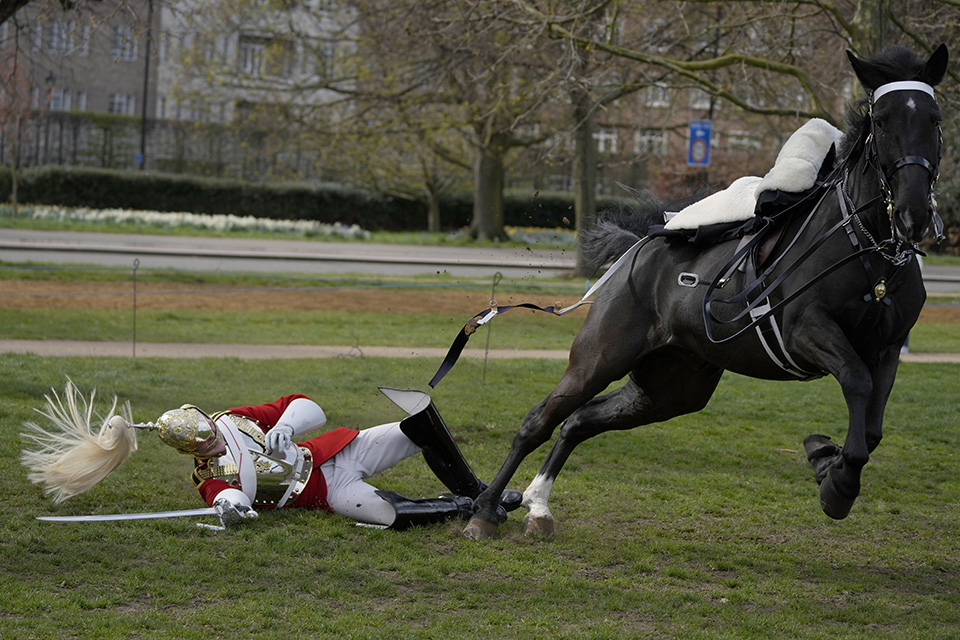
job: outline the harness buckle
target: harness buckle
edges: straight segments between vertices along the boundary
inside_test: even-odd
[[[700,279],[698,274],[686,272],[681,272],[678,276],[678,285],[686,287],[697,287],[700,283]]]

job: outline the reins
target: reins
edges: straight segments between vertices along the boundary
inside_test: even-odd
[[[818,201],[811,209],[788,245],[764,271],[738,293],[722,303],[741,303],[749,300],[744,310],[727,320],[719,319],[711,309],[713,292],[723,287],[771,227],[773,220],[769,218],[763,228],[729,260],[709,286],[704,297],[703,312],[705,332],[711,343],[720,344],[735,339],[767,322],[776,312],[815,284],[853,260],[860,259],[872,291],[863,297],[865,301],[873,300],[891,303],[885,298],[887,283],[919,250],[910,244],[903,248],[904,239],[898,235],[893,214],[893,199],[888,176],[882,169],[876,142],[873,103],[891,91],[918,90],[933,96],[932,88],[920,82],[893,82],[878,88],[868,101],[870,130],[861,152],[864,156],[864,173],[872,168],[880,182],[881,194],[856,208],[845,188],[849,175],[849,164],[853,154],[848,155],[814,194],[822,192]],[[768,303],[773,292],[840,228],[844,228],[855,251],[835,262],[774,305]],[[768,286],[766,280],[792,250],[831,191],[835,191],[842,218],[821,235]],[[859,217],[862,212],[876,205],[880,201],[886,202],[891,228],[889,239],[877,242]],[[933,225],[938,239],[942,237],[943,223],[936,211],[934,190],[938,177],[938,169],[922,155],[904,155],[896,161],[890,173],[912,164],[923,166],[931,174],[930,197],[933,210]],[[870,253],[877,253],[897,269],[886,279],[877,279],[869,259]],[[718,339],[713,336],[711,321],[721,325],[735,324],[748,316],[753,319],[750,323],[726,338]],[[864,248],[852,224],[854,220],[869,245]],[[942,131],[939,132],[938,165],[942,151]],[[760,294],[752,301],[749,296],[758,290]],[[763,313],[754,313],[757,308],[764,308]]]
[[[863,299],[891,304],[886,297],[886,285],[919,250],[909,243],[903,250],[904,238],[899,236],[893,216],[893,199],[888,176],[882,168],[876,143],[873,104],[886,93],[903,90],[922,91],[933,96],[933,88],[923,83],[905,81],[888,83],[876,89],[870,99],[869,116],[870,130],[858,156],[864,159],[863,174],[872,169],[878,176],[881,194],[856,208],[845,188],[849,177],[849,165],[855,154],[852,150],[830,174],[804,197],[765,221],[752,238],[741,246],[708,286],[702,308],[706,336],[712,343],[719,344],[733,340],[752,330],[764,331],[762,323],[773,323],[776,334],[774,314],[819,282],[854,260],[860,259],[872,290]],[[747,302],[746,308],[729,320],[720,320],[712,311],[712,294],[724,286],[759,244],[764,241],[774,222],[815,197],[819,198],[787,245],[757,277],[731,298],[720,301],[727,304]],[[499,314],[515,308],[525,308],[561,316],[585,304],[595,291],[608,281],[612,274],[629,261],[631,273],[640,251],[652,238],[646,235],[628,249],[576,304],[562,308],[558,302],[555,306],[543,307],[526,303],[499,308],[496,301],[469,320],[455,339],[429,386],[433,389],[456,363],[472,333]],[[769,302],[771,294],[842,227],[855,250],[833,263],[772,306]],[[768,285],[766,281],[793,250],[831,192],[836,193],[841,219],[824,232]],[[920,165],[927,169],[931,177],[929,193],[933,212],[932,221],[938,240],[942,239],[943,223],[937,213],[934,193],[942,151],[942,131],[938,125],[939,136],[937,166],[920,155],[905,155],[893,163],[890,175],[908,165]],[[885,201],[891,227],[890,239],[877,242],[861,220],[859,214]],[[876,279],[868,256],[875,253],[891,263],[895,270],[885,279]],[[751,322],[726,338],[716,339],[711,329],[711,321],[724,326],[739,322],[749,315]],[[800,377],[821,375],[799,370],[781,344],[782,353],[793,369],[774,359],[781,367]],[[853,221],[869,245],[863,246]],[[770,351],[762,336],[764,347]]]
[[[742,320],[758,307],[768,303],[772,293],[824,243],[840,229],[846,226],[867,207],[876,203],[874,199],[852,213],[845,215],[813,243],[771,283],[739,313],[727,320],[720,319],[712,311],[712,294],[723,286],[758,241],[753,239],[732,258],[709,286],[704,296],[703,313],[706,335],[712,343],[721,344],[737,338],[759,326],[780,309],[811,287],[851,261],[883,250],[882,244],[875,244],[858,249],[834,263],[789,294],[735,333],[725,338],[715,338],[711,329],[711,321],[721,325],[733,324]],[[738,294],[720,302],[727,303],[745,302],[753,291],[764,285],[773,268],[794,246],[801,234],[797,233],[790,246],[778,257],[776,261]],[[802,224],[804,229],[832,188],[840,189],[842,182],[826,187],[820,200]]]

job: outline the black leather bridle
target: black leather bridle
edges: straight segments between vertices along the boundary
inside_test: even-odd
[[[865,144],[868,161],[876,171],[887,208],[887,212],[891,225],[891,238],[896,239],[899,235],[893,217],[893,193],[889,182],[892,175],[905,166],[918,165],[926,169],[930,179],[928,191],[932,213],[931,223],[937,243],[943,240],[944,224],[938,213],[935,195],[935,188],[939,178],[939,167],[942,156],[942,129],[938,123],[938,138],[937,157],[935,163],[920,155],[904,155],[894,162],[889,170],[885,170],[879,159],[879,151],[877,147],[876,124],[873,108],[878,100],[887,94],[898,91],[918,91],[929,94],[936,101],[933,88],[925,83],[913,81],[898,81],[885,84],[873,91],[868,101],[869,111],[870,132]]]

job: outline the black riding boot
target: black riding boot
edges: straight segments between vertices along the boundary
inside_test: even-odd
[[[394,530],[403,530],[413,526],[431,524],[454,519],[460,517],[465,519],[471,517],[473,510],[473,501],[469,498],[458,496],[444,496],[433,499],[413,499],[407,498],[395,492],[377,490],[375,493],[391,504],[397,514],[394,521],[388,528]]]
[[[415,444],[421,448],[425,461],[440,481],[455,494],[475,499],[489,486],[480,480],[474,473],[453,439],[434,403],[431,400],[425,408],[401,421],[399,429]],[[501,497],[501,506],[508,512],[520,507],[523,493],[514,490],[506,490]]]

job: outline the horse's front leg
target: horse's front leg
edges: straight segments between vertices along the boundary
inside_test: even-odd
[[[872,373],[873,391],[867,410],[866,419],[866,442],[868,450],[871,454],[877,447],[883,436],[883,423],[885,408],[894,384],[899,363],[900,351],[899,346],[895,345],[883,351],[877,365]]]
[[[883,418],[886,405],[893,386],[899,361],[899,348],[895,346],[884,350],[869,375],[870,391],[863,413],[863,438],[853,428],[855,423],[854,410],[850,409],[851,427],[848,431],[847,438],[842,449],[833,443],[825,436],[813,435],[806,438],[804,442],[809,461],[813,467],[820,490],[821,506],[827,515],[839,519],[845,518],[859,492],[861,472],[871,454],[878,446],[882,438]],[[844,394],[850,408],[851,403],[845,390]]]
[[[810,435],[804,441],[805,451],[818,482],[821,507],[830,518],[842,519],[847,516],[860,491],[860,476],[872,450],[867,441],[867,417],[871,414],[871,440],[880,437],[875,407],[871,408],[871,401],[875,396],[875,387],[871,371],[842,336],[837,326],[834,331],[825,331],[821,325],[819,331],[795,336],[793,342],[796,346],[796,352],[812,362],[818,362],[823,369],[831,373],[839,383],[848,409],[848,431],[842,448],[823,435]],[[841,339],[827,342],[826,336],[832,335]]]
[[[818,470],[820,488],[819,492],[821,507],[825,514],[835,519],[843,519],[848,515],[860,491],[860,479],[862,470],[869,458],[869,449],[866,442],[866,417],[868,402],[872,392],[872,386],[869,374],[864,370],[861,376],[846,376],[840,383],[848,409],[849,420],[847,435],[840,454],[834,457],[829,465]]]

